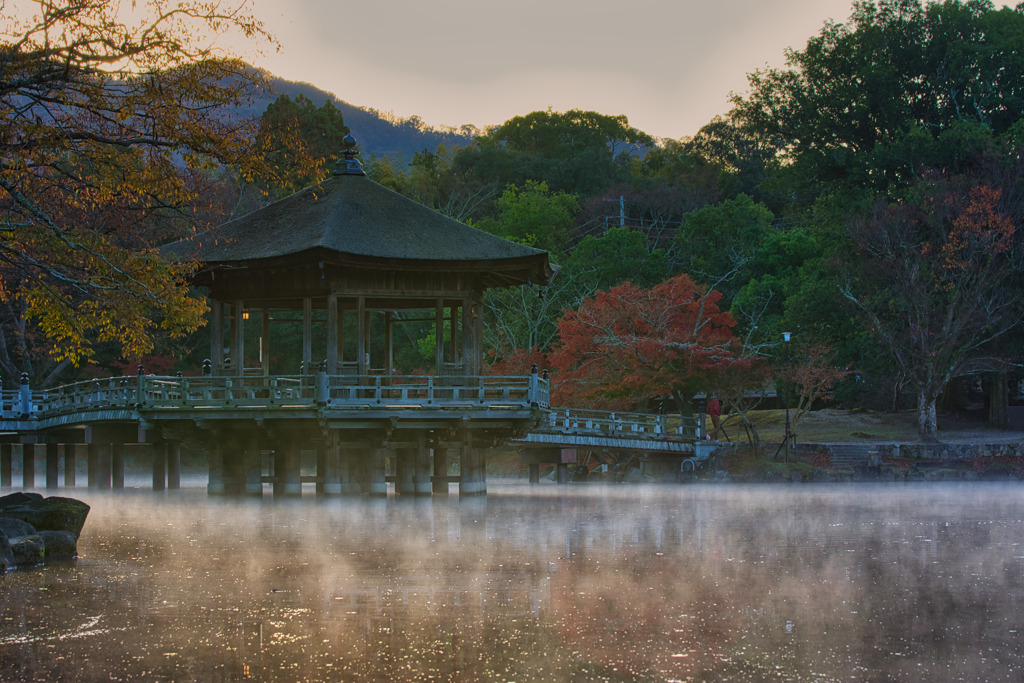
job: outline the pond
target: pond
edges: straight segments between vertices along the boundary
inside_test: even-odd
[[[844,485],[535,486],[491,480],[487,498],[240,500],[209,499],[201,487],[169,492],[72,490],[92,506],[75,562],[0,576],[0,680],[277,681],[677,681],[1022,680],[1024,620],[1024,487],[1003,483]]]

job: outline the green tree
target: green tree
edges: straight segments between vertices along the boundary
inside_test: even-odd
[[[995,10],[988,0],[951,0],[926,4],[917,0],[858,1],[848,24],[828,22],[820,34],[810,39],[803,51],[787,51],[788,68],[767,70],[750,75],[750,95],[735,97],[735,118],[750,132],[777,145],[802,182],[813,185],[840,182],[884,189],[893,184],[908,185],[924,168],[937,167],[957,173],[980,139],[1003,136],[1021,120],[1024,102],[1024,6]]]
[[[686,215],[674,238],[672,248],[677,266],[699,281],[708,283],[719,289],[730,301],[742,284],[736,276],[749,262],[772,229],[774,215],[764,205],[756,203],[748,196],[742,194],[735,198],[702,208]]]
[[[645,236],[641,232],[620,227],[613,227],[601,236],[588,235],[568,253],[563,263],[563,270],[578,274],[578,281],[592,291],[606,290],[628,281],[640,287],[651,287],[667,279],[671,274],[671,265],[668,253],[662,249],[651,249]]]
[[[564,113],[549,111],[532,113],[514,118],[475,140],[473,144],[459,150],[455,158],[456,168],[473,174],[482,181],[523,186],[528,181],[544,181],[554,190],[587,197],[609,188],[620,177],[628,177],[630,170],[630,155],[654,143],[652,137],[629,126],[626,116],[609,116],[587,111],[572,110]]]
[[[256,138],[268,175],[258,179],[265,189],[280,198],[325,179],[330,171],[329,162],[339,156],[343,146],[342,141],[349,131],[344,122],[342,113],[327,99],[319,109],[307,96],[299,95],[294,101],[286,95],[281,95],[269,105],[261,117]]]
[[[580,209],[576,197],[565,192],[550,190],[546,182],[527,181],[522,187],[510,185],[495,202],[498,216],[496,220],[488,218],[483,219],[476,225],[481,229],[509,240],[551,252],[556,257],[564,252],[568,244],[570,232],[574,224],[573,218]]]
[[[261,81],[259,74],[238,60],[224,58],[215,45],[217,36],[231,31],[252,37],[264,36],[262,27],[241,7],[189,1],[140,1],[131,20],[119,14],[122,6],[100,0],[46,0],[37,3],[7,2],[6,14],[25,18],[7,22],[0,35],[0,212],[0,300],[19,302],[15,308],[37,330],[37,346],[45,346],[49,360],[75,362],[88,358],[97,344],[113,344],[131,358],[150,352],[156,332],[186,333],[201,324],[206,303],[189,292],[185,279],[190,267],[168,264],[154,248],[155,242],[196,226],[191,204],[197,195],[193,169],[209,169],[218,164],[240,166],[249,173],[251,130],[224,112],[243,103]],[[17,367],[36,375],[23,353]]]

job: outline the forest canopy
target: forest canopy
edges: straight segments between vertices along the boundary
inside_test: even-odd
[[[579,110],[530,112],[476,135],[468,145],[426,147],[409,159],[373,155],[362,159],[372,179],[452,217],[503,237],[549,250],[561,273],[542,291],[494,291],[487,294],[486,353],[495,371],[545,363],[568,381],[585,381],[586,358],[617,358],[623,381],[587,395],[592,403],[642,409],[655,397],[675,394],[678,403],[712,390],[748,397],[787,375],[781,332],[791,332],[796,359],[834,379],[836,387],[817,392],[843,404],[879,408],[918,407],[922,438],[935,438],[936,413],[943,401],[965,406],[961,379],[985,386],[991,421],[1001,424],[1021,371],[1021,268],[1024,210],[1024,5],[997,8],[985,0],[872,0],[854,3],[848,21],[827,23],[804,47],[786,52],[786,66],[750,73],[748,91],[732,96],[731,109],[685,140],[655,140],[620,116]],[[265,40],[263,29],[241,8],[194,2],[152,4],[168,12],[150,27],[129,28],[103,3],[48,0],[31,20],[4,35],[2,70],[4,240],[0,249],[3,312],[0,366],[5,375],[68,372],[72,361],[137,358],[163,348],[187,370],[205,304],[183,285],[188,272],[159,260],[153,247],[186,231],[199,230],[323,178],[349,126],[333,103],[283,96],[255,122],[217,115],[260,86],[254,71],[216,52],[207,39],[228,28]],[[639,349],[614,336],[582,334],[580,320],[600,321],[615,301],[639,301],[629,316],[672,307],[672,300],[652,302],[650,296],[689,302],[672,320],[715,320],[715,339],[671,327],[645,338],[677,339],[689,354],[663,349],[668,365],[636,365]],[[718,357],[721,373],[688,360]],[[415,364],[418,340],[410,340],[405,358]],[[163,333],[186,337],[172,352]]]

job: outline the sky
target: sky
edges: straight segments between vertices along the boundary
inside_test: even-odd
[[[715,116],[729,111],[729,93],[746,93],[748,73],[771,66],[783,66],[785,48],[802,49],[829,19],[844,23],[850,15],[853,0],[516,0],[251,0],[254,13],[278,39],[280,51],[250,56],[249,60],[283,78],[310,83],[353,105],[392,113],[399,117],[418,116],[431,126],[496,125],[532,111],[582,109],[609,115],[626,115],[632,126],[657,137],[677,139],[692,135]]]

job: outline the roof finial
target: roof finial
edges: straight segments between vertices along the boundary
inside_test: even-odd
[[[344,137],[342,142],[344,147],[343,154],[343,158],[338,160],[333,171],[333,175],[365,175],[360,162],[356,157],[356,140],[350,133]]]

